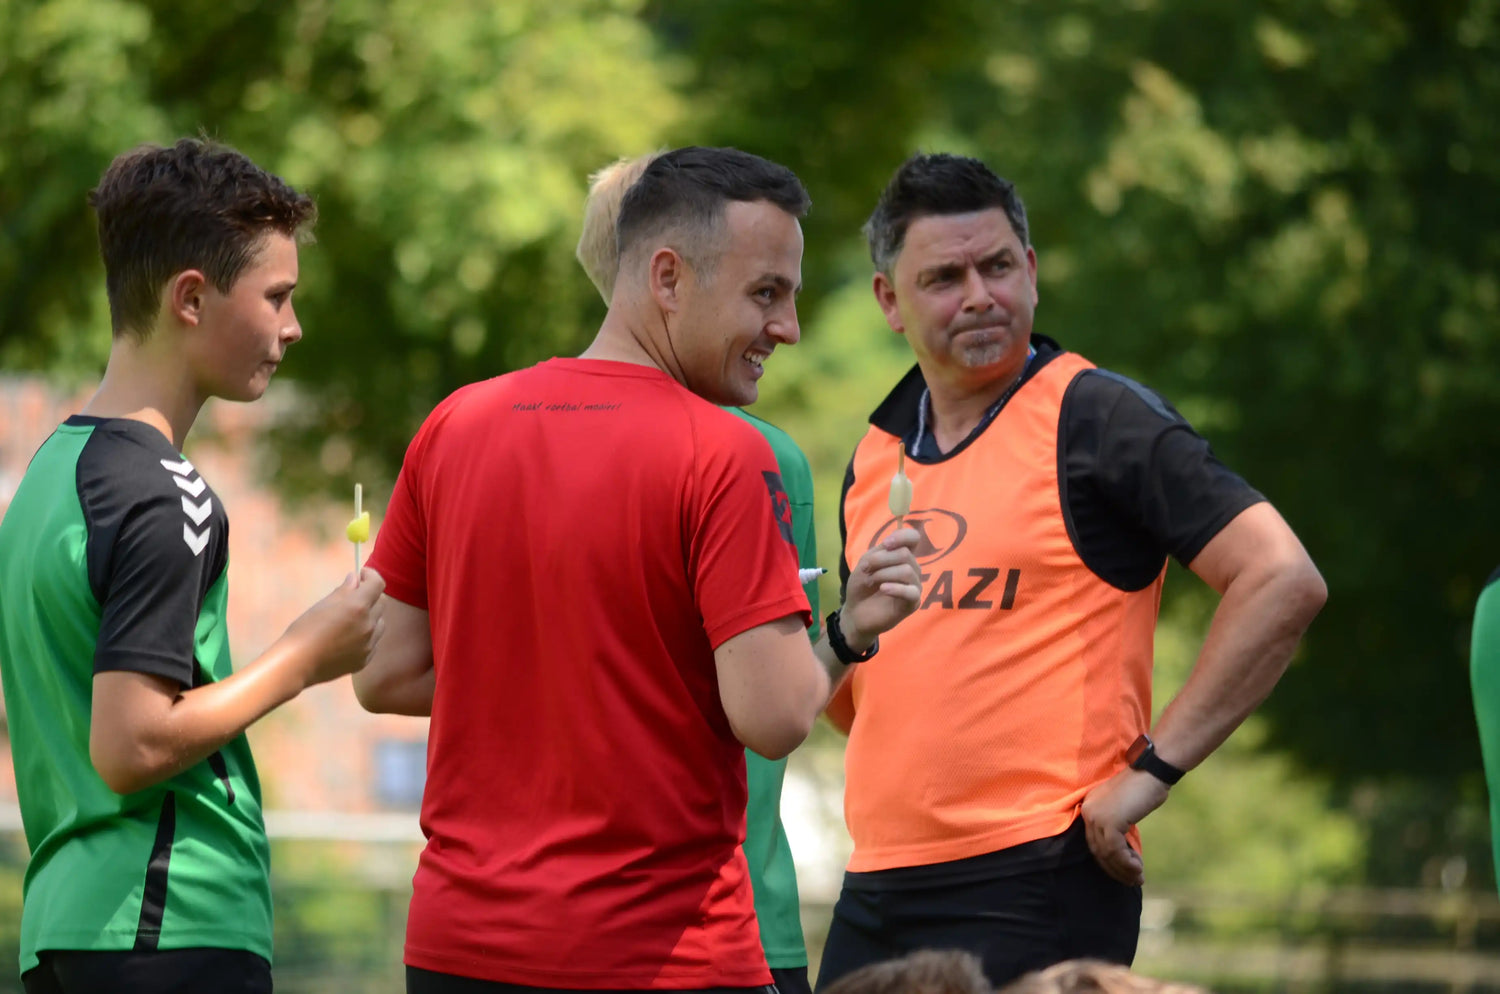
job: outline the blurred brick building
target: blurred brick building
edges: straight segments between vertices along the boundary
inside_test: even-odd
[[[318,501],[290,507],[278,500],[258,469],[257,432],[282,395],[273,387],[272,395],[255,405],[209,402],[184,450],[221,498],[230,520],[230,636],[236,666],[244,666],[268,646],[302,611],[342,581],[353,565],[352,548],[342,534],[353,504]],[[299,812],[367,813],[415,810],[420,800],[425,758],[426,719],[368,715],[359,707],[347,679],[314,688],[252,727],[249,733],[258,763],[268,808]],[[6,509],[33,453],[60,421],[81,408],[90,393],[68,396],[33,378],[0,375],[0,517]],[[0,804],[16,801],[8,738],[0,744]],[[378,526],[384,496],[367,494],[366,505]]]

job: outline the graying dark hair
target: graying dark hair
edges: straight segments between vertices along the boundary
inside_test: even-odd
[[[1023,246],[1030,246],[1028,222],[1024,205],[1014,184],[998,176],[979,160],[950,154],[918,154],[903,163],[882,193],[874,211],[863,227],[873,263],[878,270],[890,276],[911,222],[923,217],[968,213],[995,208],[1002,208]]]

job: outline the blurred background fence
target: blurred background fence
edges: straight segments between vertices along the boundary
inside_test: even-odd
[[[1148,886],[1137,968],[1151,975],[1198,982],[1220,992],[1303,992],[1323,994],[1483,994],[1500,991],[1500,899],[1472,892],[1445,894],[1416,889],[1310,888],[1284,894],[1242,893]],[[274,846],[273,892],[276,908],[276,987],[283,994],[400,994],[404,989],[401,955],[411,877],[418,850],[413,816],[335,816],[273,813],[268,818]],[[26,853],[11,811],[0,811],[0,879],[8,891],[17,891]],[[803,917],[814,969],[831,914],[833,894],[804,894]],[[0,958],[13,962],[18,942],[17,919],[0,916]],[[8,970],[0,974],[0,991],[20,991],[19,981]]]
[[[1339,994],[1500,994],[1500,902],[1493,894],[1471,891],[1309,886],[1278,892],[1147,885],[1137,969],[1155,976],[1197,982],[1224,993],[1261,991]],[[414,812],[360,815],[270,811],[266,818],[273,841],[273,895],[276,912],[276,981],[282,994],[397,994],[404,989],[401,955],[411,879],[421,842]],[[0,911],[16,911],[26,855],[17,808],[0,805]],[[804,876],[802,916],[814,974],[836,894],[832,879]],[[0,913],[0,961],[14,961],[18,940],[18,915]],[[8,970],[0,974],[0,991],[20,991],[19,981]]]

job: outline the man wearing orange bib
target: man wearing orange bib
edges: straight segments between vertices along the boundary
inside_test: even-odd
[[[1266,499],[1216,459],[1203,439],[1156,393],[1033,334],[1037,263],[1016,189],[973,158],[919,154],[898,169],[865,229],[875,266],[874,294],[891,328],[909,341],[918,363],[873,414],[848,468],[840,510],[845,537],[842,573],[897,526],[886,500],[902,447],[916,499],[904,522],[922,535],[923,599],[917,612],[884,636],[879,664],[857,669],[829,705],[830,718],[849,733],[845,814],[855,846],[818,974],[819,988],[866,964],[926,947],[961,947],[978,954],[995,985],[1066,959],[1092,957],[1130,964],[1138,936],[1143,870],[1135,824],[1166,800],[1170,786],[1220,745],[1272,689],[1326,595],[1323,581],[1295,535]],[[1150,692],[1153,635],[1168,555],[1192,569],[1223,597],[1190,679],[1152,728]]]

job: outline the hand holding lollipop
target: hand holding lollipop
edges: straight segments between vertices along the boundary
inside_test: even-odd
[[[361,565],[360,560],[360,544],[369,541],[370,529],[370,513],[362,510],[362,488],[361,484],[356,483],[354,500],[355,504],[355,518],[350,521],[346,527],[346,536],[354,545],[355,577],[359,577]]]

